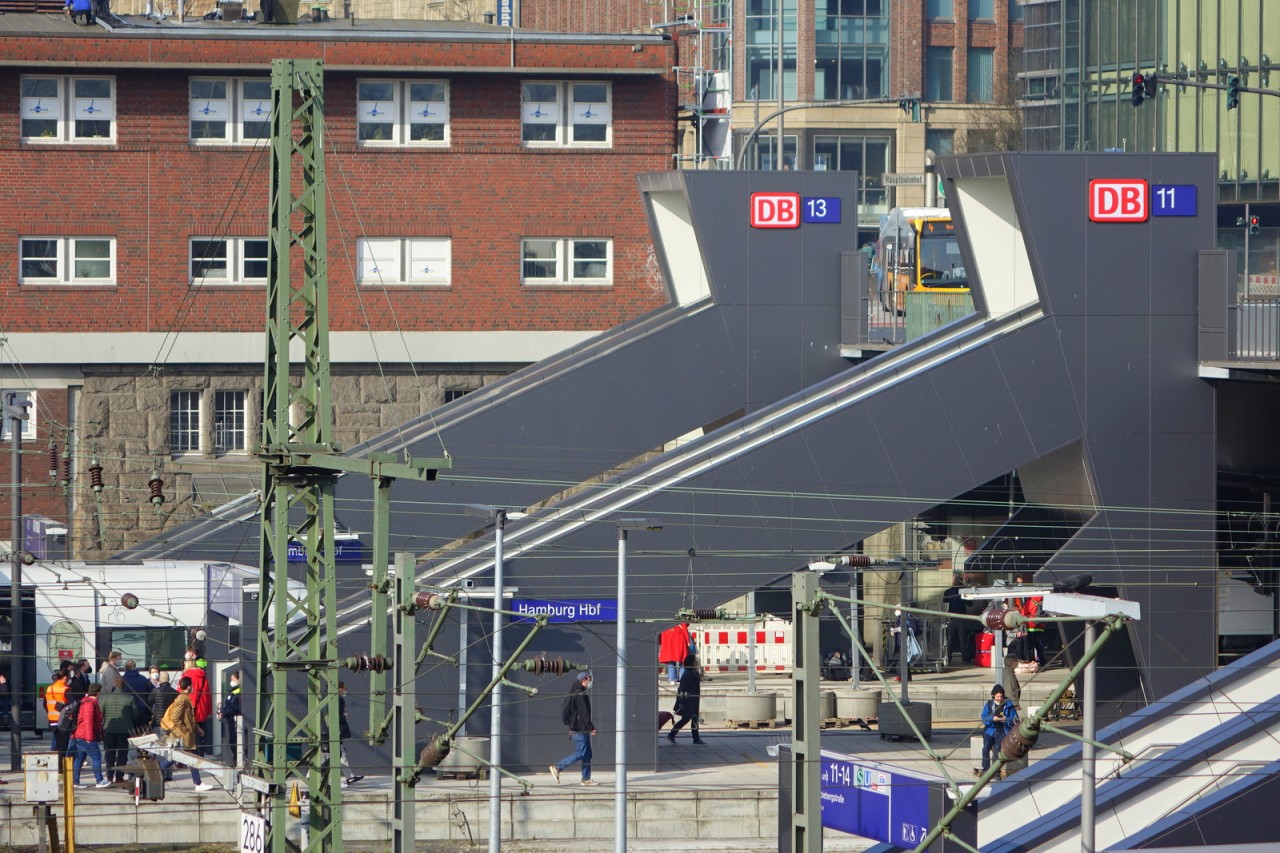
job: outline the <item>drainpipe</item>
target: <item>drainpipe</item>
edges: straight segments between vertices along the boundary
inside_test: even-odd
[[[936,206],[936,197],[937,187],[935,169],[935,159],[936,155],[933,149],[926,148],[924,154],[925,205],[927,207],[932,207]]]

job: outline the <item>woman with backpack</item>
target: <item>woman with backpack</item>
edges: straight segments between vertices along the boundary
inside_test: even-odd
[[[78,704],[84,695],[69,670],[64,676],[65,684],[64,699],[54,729],[55,750],[59,756],[59,765],[60,771],[65,765],[66,758],[75,756],[70,747],[70,742],[77,723]]]
[[[591,738],[597,733],[591,717],[591,705],[588,692],[592,682],[592,674],[588,671],[582,671],[576,676],[562,710],[562,720],[569,728],[571,738],[575,745],[575,752],[549,767],[550,773],[558,784],[561,772],[576,762],[581,762],[581,785],[592,786],[597,784],[591,777],[591,761],[592,757]]]

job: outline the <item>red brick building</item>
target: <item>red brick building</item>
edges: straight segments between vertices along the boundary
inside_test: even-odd
[[[258,479],[251,451],[258,434],[262,369],[268,196],[269,66],[274,57],[318,58],[324,61],[333,391],[338,442],[347,447],[520,367],[664,303],[634,175],[672,167],[674,150],[674,47],[662,36],[546,35],[460,23],[349,21],[291,26],[128,19],[113,27],[83,27],[46,15],[10,15],[0,40],[0,160],[9,202],[0,212],[0,232],[12,251],[0,256],[0,297],[5,321],[1,388],[32,391],[36,403],[24,467],[24,511],[72,521],[70,553],[108,553],[243,493]],[[71,456],[71,483],[50,482],[48,452]],[[166,484],[163,510],[153,508],[146,484],[155,472]],[[103,467],[101,492],[92,491],[88,469],[95,457]]]

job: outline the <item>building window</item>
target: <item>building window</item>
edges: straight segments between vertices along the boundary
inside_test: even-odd
[[[114,77],[49,77],[23,76],[20,85],[21,139],[27,142],[110,142],[114,140],[115,123]]]
[[[237,237],[222,239],[197,238],[190,241],[190,279],[193,284],[264,284],[267,279],[268,255],[268,243],[266,239]]]
[[[935,102],[953,101],[952,80],[953,50],[949,47],[928,47],[926,55],[926,76],[924,97],[926,101]]]
[[[797,0],[747,0],[745,20],[746,36],[745,64],[747,75],[747,100],[777,100],[779,96],[778,77],[779,16],[781,15],[782,67],[781,93],[785,99],[795,99],[797,95],[796,60],[797,52]],[[828,0],[819,0],[820,6]],[[870,0],[877,3],[881,0]]]
[[[778,169],[780,165],[776,162],[777,142],[776,134],[761,133],[756,135],[749,148],[746,159],[749,168],[758,170],[769,171]],[[786,134],[783,141],[783,160],[781,166],[785,169],[797,169],[798,137]],[[746,134],[738,134],[739,145]]]
[[[595,238],[527,238],[522,241],[522,281],[526,284],[573,284],[594,285],[611,284],[612,252],[612,240]]]
[[[449,126],[449,86],[446,80],[360,80],[357,85],[357,139],[362,146],[447,146]]]
[[[814,139],[814,170],[855,171],[859,173],[858,201],[860,221],[864,224],[878,224],[880,216],[888,213],[887,194],[882,182],[882,176],[888,169],[889,138],[881,136],[845,135],[816,135]]]
[[[611,84],[603,82],[580,82],[530,81],[522,83],[521,107],[522,129],[522,142],[531,145],[575,145],[598,146],[611,144],[612,109],[611,104]]]
[[[926,148],[931,149],[939,156],[954,154],[954,129],[931,129],[926,131]]]
[[[428,285],[449,286],[451,274],[451,238],[366,238],[358,241],[359,258],[358,283],[365,286],[392,285]]]
[[[237,453],[246,451],[246,392],[239,390],[213,392],[213,447],[215,454]]]
[[[115,240],[110,238],[64,237],[31,237],[20,239],[20,283],[30,284],[112,285],[115,281]]]
[[[971,103],[989,103],[994,101],[994,48],[970,48],[967,57],[967,100]]]
[[[930,19],[937,19],[950,20],[954,18],[953,5],[953,0],[927,0],[926,9],[926,17]]]
[[[1010,22],[1019,21],[1023,20],[1022,0],[1008,0],[1008,15]]]
[[[444,389],[443,396],[443,401],[445,404],[453,402],[477,389],[473,387],[454,387]]]
[[[881,98],[887,93],[889,23],[887,4],[881,0],[819,0],[815,21],[815,98],[821,99],[855,100]]]
[[[996,0],[969,0],[968,11],[968,16],[970,21],[992,21],[995,17],[995,4]]]
[[[170,453],[175,454],[198,452],[200,448],[200,413],[201,393],[197,391],[175,391],[170,396],[169,439]]]
[[[189,120],[191,141],[195,143],[217,143],[230,144],[253,143],[270,138],[271,83],[264,79],[211,78],[191,78],[189,85]]]
[[[31,389],[13,388],[0,389],[0,407],[4,406],[7,401],[7,394],[13,392],[25,397],[30,404],[25,408],[29,419],[22,422],[21,437],[23,441],[35,439],[37,434],[36,426],[38,409],[37,400],[37,391]],[[10,430],[12,419],[3,416],[0,420],[0,440],[9,441],[12,434]]]

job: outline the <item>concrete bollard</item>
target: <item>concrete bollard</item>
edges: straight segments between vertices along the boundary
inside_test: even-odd
[[[726,697],[726,718],[737,721],[771,721],[777,719],[777,693],[769,692]]]
[[[882,692],[878,689],[873,690],[862,690],[848,695],[837,693],[837,716],[844,718],[857,718],[865,720],[875,718],[882,699]]]

